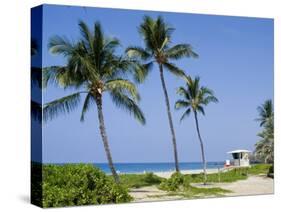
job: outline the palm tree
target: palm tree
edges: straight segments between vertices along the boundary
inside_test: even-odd
[[[273,163],[274,159],[274,112],[272,100],[266,100],[262,106],[259,106],[257,109],[259,113],[259,118],[255,120],[260,121],[260,126],[264,128],[263,129],[258,135],[261,139],[256,143],[255,154],[258,158],[259,159],[266,163]]]
[[[179,172],[178,158],[175,132],[173,124],[172,117],[169,100],[167,89],[164,77],[164,69],[177,76],[183,77],[186,74],[181,69],[171,62],[171,60],[176,60],[180,59],[184,57],[197,57],[198,55],[194,52],[189,44],[178,44],[171,47],[171,36],[174,29],[168,26],[160,16],[155,20],[148,16],[144,16],[143,21],[139,27],[139,32],[143,38],[145,46],[144,48],[135,46],[128,47],[126,50],[127,54],[131,59],[135,59],[135,79],[139,82],[143,82],[152,68],[154,62],[159,66],[159,72],[163,90],[164,91],[165,101],[168,117],[170,129],[171,133],[174,152],[175,166],[177,172]]]
[[[259,118],[257,119],[256,120],[260,122],[260,126],[262,127],[263,126],[273,118],[273,105],[272,100],[266,100],[262,106],[259,106],[257,109],[259,114]]]
[[[55,36],[50,39],[49,48],[52,53],[63,55],[67,60],[66,66],[55,66],[47,68],[44,72],[44,86],[48,83],[54,83],[58,84],[64,88],[75,88],[80,90],[72,94],[48,103],[44,107],[45,120],[51,119],[62,113],[69,113],[79,105],[81,98],[81,94],[85,95],[80,121],[84,121],[84,116],[91,106],[95,104],[97,109],[100,133],[103,143],[109,166],[116,183],[119,183],[119,178],[116,172],[111,154],[105,126],[103,111],[103,97],[106,92],[110,95],[114,104],[118,107],[126,110],[136,118],[141,124],[145,124],[145,118],[137,103],[140,99],[140,97],[136,87],[132,82],[125,78],[128,68],[130,64],[127,59],[117,55],[115,52],[120,45],[118,40],[106,38],[103,33],[99,22],[95,23],[93,33],[84,22],[80,21],[79,26],[81,34],[81,39],[75,43],[71,43],[67,38],[63,37]]]
[[[194,81],[191,77],[186,77],[186,88],[182,87],[178,89],[177,93],[183,97],[183,99],[178,100],[175,105],[176,110],[177,109],[185,109],[185,111],[182,116],[180,120],[182,121],[185,118],[190,115],[191,112],[193,112],[195,120],[196,128],[198,136],[200,143],[201,153],[203,165],[204,173],[204,183],[205,185],[207,181],[206,164],[205,154],[203,141],[200,133],[198,119],[198,113],[203,113],[201,114],[205,115],[204,106],[206,106],[210,103],[213,102],[217,104],[218,100],[214,95],[213,91],[206,87],[200,86],[200,79],[199,77],[195,77]]]

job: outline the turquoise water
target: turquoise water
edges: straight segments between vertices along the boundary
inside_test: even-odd
[[[115,163],[114,165],[118,173],[136,173],[153,172],[175,171],[175,167],[174,163]],[[185,163],[179,163],[180,169],[181,170],[191,170],[202,169],[203,167],[202,163],[200,162],[187,162]],[[208,162],[207,164],[207,168],[210,169],[215,168],[219,168],[223,167],[224,163],[225,162]],[[110,169],[106,163],[95,163],[94,165],[98,167],[107,173],[110,173]]]

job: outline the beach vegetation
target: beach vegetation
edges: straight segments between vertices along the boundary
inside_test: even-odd
[[[207,175],[208,181],[210,183],[217,183],[222,182],[229,183],[234,182],[240,180],[244,180],[248,178],[248,176],[253,175],[266,175],[270,169],[271,165],[267,164],[255,164],[250,167],[246,167],[234,168],[230,170],[223,171],[223,170],[219,172],[210,174]],[[184,175],[190,183],[199,183],[203,181],[204,179],[204,175],[205,174],[202,173],[198,174],[188,174]]]
[[[190,198],[203,197],[201,196],[223,195],[223,193],[230,192],[230,191],[223,189],[215,187],[213,188],[201,188],[190,185],[192,181],[187,176],[180,173],[175,173],[168,179],[163,180],[161,184],[159,185],[159,189],[164,190],[169,192],[169,195],[183,196],[184,197]]]
[[[128,188],[138,188],[148,186],[158,185],[162,182],[164,178],[162,178],[152,173],[146,173],[144,174],[121,174],[120,176],[120,180],[122,184]]]
[[[124,186],[120,184],[116,184],[112,178],[108,176],[99,169],[89,164],[68,164],[66,165],[43,165],[43,179],[42,183],[43,189],[43,207],[58,207],[80,205],[97,204],[118,203],[129,202],[133,199],[128,193],[128,189]]]

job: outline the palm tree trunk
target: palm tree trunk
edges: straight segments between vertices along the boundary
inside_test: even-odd
[[[205,155],[203,142],[200,134],[199,126],[198,122],[197,113],[198,112],[194,111],[194,115],[195,119],[197,132],[200,143],[201,151],[202,159],[203,163],[204,177],[204,185],[206,185],[207,181],[206,165]]]
[[[167,111],[169,122],[169,124],[172,136],[172,141],[173,145],[174,153],[175,164],[176,172],[179,172],[178,155],[177,150],[176,139],[175,132],[172,120],[172,115],[171,115],[169,99],[166,86],[165,83],[163,72],[163,66],[160,64],[159,63],[160,76],[163,89],[164,92],[165,100]]]
[[[100,95],[100,97],[96,99],[96,101],[98,112],[98,116],[100,127],[99,125],[101,137],[102,137],[104,147],[108,162],[108,164],[113,176],[116,183],[120,183],[120,180],[118,175],[117,174],[116,170],[115,170],[112,158],[109,146],[109,144],[107,136],[105,127],[103,114],[102,107],[102,98]]]

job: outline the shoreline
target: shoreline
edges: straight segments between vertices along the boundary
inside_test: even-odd
[[[157,176],[165,178],[169,178],[174,172],[175,174],[175,171],[165,171],[161,172],[153,172],[153,174],[157,175]],[[198,174],[203,173],[203,169],[195,169],[193,170],[181,170],[180,172],[183,174]],[[211,168],[206,170],[207,174],[217,173],[218,171],[218,169],[216,168]]]
[[[139,175],[148,173],[152,173],[160,177],[164,178],[168,178],[176,171],[154,171],[156,172],[151,171],[145,172],[145,171],[143,172],[129,172],[131,173],[122,172],[118,173],[119,175],[134,174],[139,174]],[[183,174],[198,174],[203,172],[203,169],[194,169],[192,170],[181,170],[180,172]],[[206,170],[207,172],[207,174],[217,173],[218,172],[218,168],[210,168]],[[111,173],[107,173],[107,175],[111,175]],[[219,169],[222,170],[222,169],[223,168]]]

